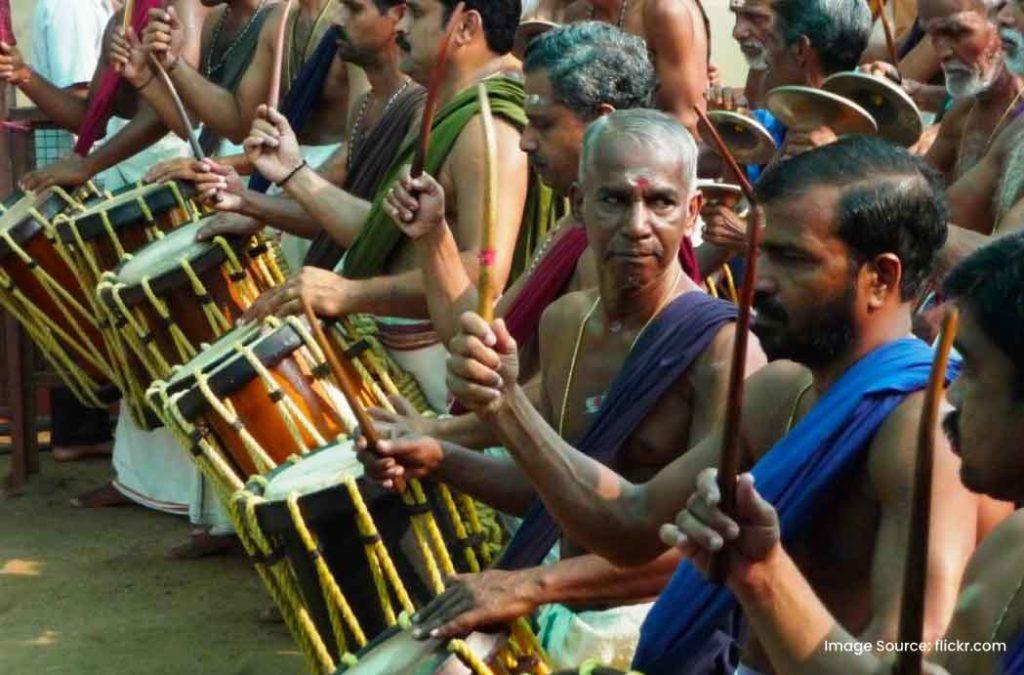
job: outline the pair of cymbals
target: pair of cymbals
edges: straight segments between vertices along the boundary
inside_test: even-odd
[[[754,118],[737,112],[722,110],[710,110],[707,114],[709,120],[739,163],[759,165],[769,163],[776,151],[776,144],[770,132]]]
[[[737,185],[712,180],[700,179],[696,182],[698,188],[704,196],[707,204],[719,204],[736,212],[742,216],[746,214],[748,207],[741,188]]]
[[[859,72],[852,71],[835,74],[825,81],[822,89],[799,86],[783,86],[769,91],[766,96],[766,106],[788,128],[799,130],[829,127],[839,136],[850,134],[877,134],[897,144],[908,147],[916,142],[923,131],[923,122],[917,107],[900,86],[885,79]]]

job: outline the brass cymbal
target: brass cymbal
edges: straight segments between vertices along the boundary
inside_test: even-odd
[[[550,30],[559,26],[559,24],[549,21],[540,19],[531,19],[520,22],[515,35],[512,51],[513,55],[519,59],[524,60],[527,47],[530,41],[542,34]]]
[[[878,125],[878,134],[884,138],[907,148],[917,142],[924,130],[924,125],[918,107],[901,86],[887,79],[855,71],[836,73],[824,81],[823,89],[852,100],[870,113]]]
[[[776,144],[770,132],[753,117],[730,111],[714,110],[707,113],[709,119],[738,162],[745,164],[767,164],[776,152]]]
[[[833,93],[819,89],[801,86],[782,86],[769,91],[765,98],[766,107],[788,128],[794,130],[809,130],[821,127],[829,127],[839,136],[850,134],[860,134],[875,135],[878,130],[876,122],[866,110],[852,101]]]
[[[712,202],[717,203],[732,209],[744,198],[743,193],[738,185],[720,182],[712,180],[699,179],[697,182],[697,187],[703,194],[707,202]]]

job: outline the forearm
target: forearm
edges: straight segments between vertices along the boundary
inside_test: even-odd
[[[127,125],[87,157],[88,165],[91,175],[95,175],[146,149],[166,135],[167,131],[151,109],[144,107]]]
[[[505,513],[521,517],[525,515],[535,499],[535,493],[513,461],[504,458],[491,456],[446,442],[441,444],[444,449],[444,459],[432,477]]]
[[[71,92],[57,87],[33,70],[28,80],[19,86],[20,90],[55,124],[69,131],[77,133],[85,117],[88,107],[88,101],[75,95]]]
[[[588,550],[621,564],[639,564],[660,555],[665,549],[658,536],[659,521],[648,513],[638,489],[613,471],[568,445],[536,410],[520,386],[516,385],[506,395],[506,402],[494,416],[493,420],[507,448],[567,537]]]
[[[204,78],[182,59],[170,74],[181,98],[196,117],[220,136],[228,139],[234,143],[241,143],[249,133],[252,121],[251,114],[243,113],[234,94]]]
[[[370,212],[371,204],[339,188],[328,181],[310,167],[297,172],[292,179],[287,182],[286,191],[312,218],[321,227],[340,245],[346,248],[350,247],[361,231]]]
[[[189,134],[192,130],[192,125],[187,126],[179,114],[176,105],[167,89],[162,83],[157,81],[157,76],[151,72],[152,79],[144,80],[141,87],[136,90],[153,109],[163,125],[172,132],[181,138],[187,140]]]
[[[767,559],[756,564],[743,583],[732,582],[730,586],[742,604],[753,633],[767,653],[776,671],[796,675],[818,675],[822,673],[867,674],[880,672],[885,664],[875,655],[866,651],[858,655],[854,649],[857,641],[835,621],[786,552],[778,545]],[[837,645],[845,642],[846,648],[827,647],[826,643]]]
[[[459,331],[462,312],[476,310],[478,294],[476,287],[467,274],[455,239],[448,225],[444,223],[429,233],[415,240],[415,247],[423,278],[425,294],[430,318],[443,343],[447,344]]]
[[[728,262],[732,255],[731,251],[723,247],[717,246],[708,242],[704,242],[696,248],[696,254],[702,278],[706,277],[715,272]]]
[[[538,579],[538,604],[560,603],[578,607],[614,606],[645,601],[658,595],[668,582],[683,556],[677,549],[671,549],[651,562],[635,567],[618,566],[597,555],[589,554],[562,560],[555,564],[534,569]]]
[[[485,423],[474,413],[470,413],[436,420],[434,429],[429,434],[439,439],[469,449],[480,450],[499,445],[501,442],[493,426]]]
[[[285,195],[269,195],[250,190],[246,190],[243,194],[243,205],[240,212],[245,215],[274,227],[285,232],[308,239],[313,239],[320,231],[320,227],[304,208],[292,198]]]

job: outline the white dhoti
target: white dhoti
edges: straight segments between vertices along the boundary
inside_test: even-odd
[[[174,134],[169,133],[161,139],[144,150],[101,172],[95,178],[102,188],[109,190],[115,190],[123,186],[140,181],[153,166],[168,160],[190,156],[189,144]],[[126,120],[114,117],[109,121],[104,142],[108,140],[127,124]]]
[[[640,637],[640,627],[654,603],[646,603],[612,608],[605,610],[576,612],[563,605],[557,604],[543,606],[538,614],[539,639],[555,668],[575,668],[585,660],[592,659],[616,668],[628,670]]]
[[[410,374],[418,383],[429,405],[434,411],[440,413],[448,410],[450,399],[450,393],[447,386],[446,375],[448,352],[428,321],[389,317],[375,316],[378,326],[378,337],[398,366]]]
[[[116,474],[113,484],[121,493],[138,504],[164,512],[185,516],[189,513],[196,470],[182,446],[166,428],[159,428],[153,431],[146,431],[137,426],[132,419],[127,406],[122,404],[115,429],[112,461]]]

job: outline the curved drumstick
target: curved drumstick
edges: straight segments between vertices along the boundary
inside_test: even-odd
[[[132,24],[132,20],[134,16],[135,4],[135,0],[125,0],[123,9],[122,22],[121,26],[123,35],[127,35],[128,31]]]
[[[273,108],[278,108],[280,101],[281,82],[283,66],[284,46],[288,18],[295,0],[287,0],[282,12],[276,35],[274,58],[268,98],[268,105]]]
[[[423,172],[430,140],[431,130],[437,106],[439,92],[446,69],[447,57],[451,39],[464,11],[464,2],[459,2],[455,7],[450,16],[446,32],[438,48],[437,56],[430,75],[427,96],[422,114],[419,137],[419,142],[414,153],[411,170],[411,178],[418,178]]]
[[[484,199],[483,230],[480,253],[478,291],[478,312],[489,324],[494,318],[494,308],[496,292],[493,270],[496,255],[495,246],[495,233],[497,217],[497,193],[498,189],[497,148],[493,117],[485,84],[479,83],[477,90],[485,144],[485,164],[487,175],[487,181]]]
[[[178,115],[186,130],[187,139],[195,159],[201,161],[205,160],[205,155],[194,132],[191,120],[177,91],[171,79],[162,65],[153,53],[149,51],[148,60],[151,67],[167,89],[174,103]]]
[[[13,31],[12,18],[12,13],[10,0],[0,0],[0,41],[12,46],[16,45],[17,41]]]
[[[763,217],[753,189],[731,152],[707,117],[705,112],[696,106],[697,114],[710,132],[711,137],[720,154],[733,172],[750,206],[750,219],[747,227],[746,270],[740,292],[729,380],[727,401],[718,474],[718,484],[721,495],[720,509],[730,517],[735,511],[735,488],[739,465],[740,443],[742,424],[742,411],[747,349]],[[726,573],[722,551],[711,559],[711,578],[718,583],[724,582]]]
[[[879,17],[883,26],[888,54],[891,62],[899,76],[899,61],[896,50],[892,24],[886,12],[886,0],[878,0],[879,6]]]
[[[944,392],[949,356],[957,330],[959,318],[957,308],[952,308],[945,316],[938,345],[936,349],[922,412],[918,436],[909,541],[905,565],[898,640],[904,644],[922,642],[926,591],[933,466],[934,459],[935,429]],[[915,650],[902,650],[898,657],[895,672],[900,675],[919,675],[922,671],[922,652]]]

